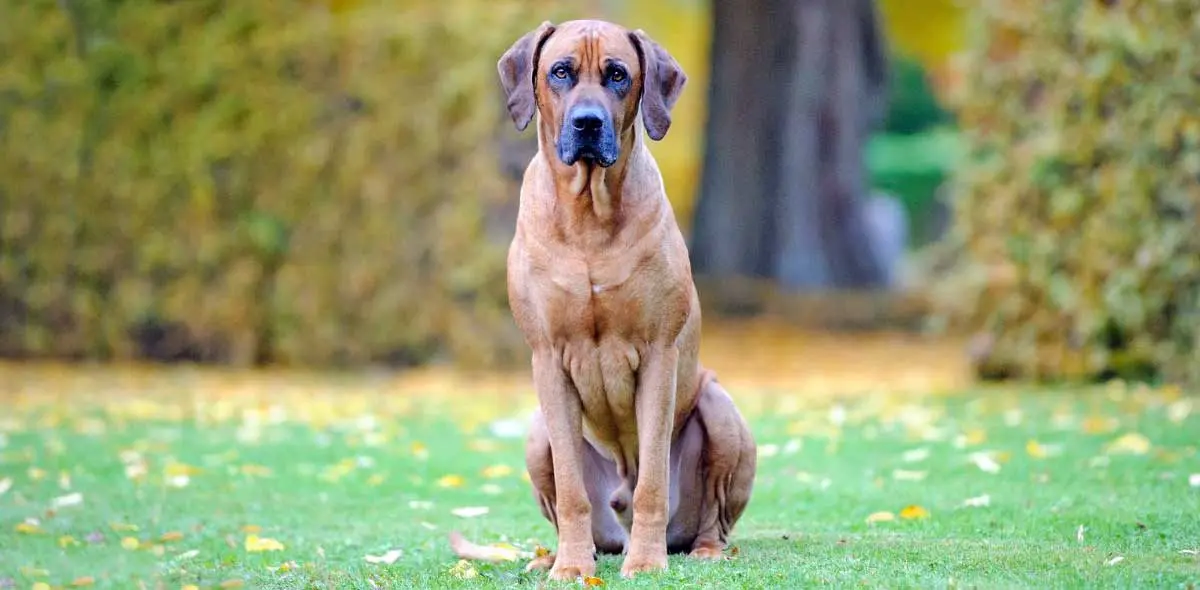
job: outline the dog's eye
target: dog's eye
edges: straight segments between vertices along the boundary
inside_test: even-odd
[[[609,79],[613,82],[621,82],[625,80],[626,74],[624,70],[620,68],[613,68],[609,74]]]
[[[563,65],[559,65],[554,67],[552,71],[553,76],[559,79],[566,79],[569,75],[569,71],[567,67]]]

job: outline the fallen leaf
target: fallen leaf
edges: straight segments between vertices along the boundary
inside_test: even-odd
[[[250,534],[256,534],[261,532],[261,528],[259,525],[249,524],[247,525],[243,525],[240,530],[245,533]]]
[[[17,524],[14,528],[17,533],[24,534],[39,534],[43,531],[38,524],[26,521]]]
[[[1033,458],[1038,459],[1045,458],[1048,454],[1044,447],[1036,440],[1030,439],[1027,443],[1025,448],[1028,455]]]
[[[534,556],[539,558],[547,556],[551,553],[549,549],[540,545],[536,545],[534,552]]]
[[[1084,525],[1080,524],[1077,529],[1076,534],[1076,538],[1078,543],[1084,543],[1084,534],[1086,530]]]
[[[91,586],[95,584],[95,578],[91,576],[83,576],[77,578],[72,581],[70,585],[73,587],[84,587]]]
[[[198,586],[190,584],[189,584],[182,587],[181,590],[200,590]]]
[[[977,452],[970,455],[970,459],[980,470],[990,474],[997,474],[1001,469],[1000,464],[988,453]]]
[[[183,539],[183,533],[178,531],[170,531],[163,534],[160,538],[160,542],[171,542],[178,541]]]
[[[930,456],[930,448],[925,447],[905,451],[902,456],[902,461],[910,463],[923,461]]]
[[[97,544],[102,542],[106,539],[102,532],[97,531],[93,531],[85,537],[85,541],[91,544]]]
[[[32,585],[32,590],[51,590],[51,586],[44,582],[37,582]]]
[[[458,488],[463,486],[465,482],[464,478],[458,475],[447,475],[437,479],[436,486],[444,488]]]
[[[1200,473],[1196,473],[1190,475],[1188,479],[1189,485],[1192,487],[1200,487]]]
[[[511,545],[505,546],[485,546],[474,543],[466,539],[457,531],[451,531],[448,535],[451,547],[456,556],[466,560],[496,562],[514,561],[526,555]]]
[[[244,547],[247,552],[281,551],[286,548],[280,541],[271,538],[261,537],[254,534],[250,534],[245,538]]]
[[[1112,441],[1107,447],[1106,452],[1110,454],[1121,454],[1144,455],[1149,452],[1152,443],[1143,435],[1139,433],[1128,433]]]
[[[123,537],[120,544],[122,548],[129,550],[136,550],[140,547],[140,543],[138,539],[134,537]]]
[[[896,517],[892,512],[885,511],[881,511],[870,514],[866,519],[866,523],[871,524],[879,522],[887,522],[894,521]]]
[[[901,510],[899,514],[900,518],[912,520],[913,519],[923,519],[928,518],[932,515],[924,508],[917,505],[910,505]]]
[[[52,508],[56,510],[79,505],[83,503],[83,497],[82,493],[77,492],[54,498],[51,503]]]
[[[372,555],[368,554],[364,558],[367,563],[376,564],[392,565],[403,555],[403,551],[399,549],[391,549],[381,555]]]
[[[23,576],[28,578],[41,577],[45,577],[49,576],[49,571],[43,568],[38,568],[26,566],[19,567],[19,573]]]
[[[169,478],[168,483],[171,487],[176,488],[182,488],[187,487],[190,483],[190,477],[187,475],[177,475]]]
[[[503,477],[513,474],[513,470],[510,466],[503,464],[499,464],[497,465],[489,466],[483,470],[482,475],[487,478],[492,479]]]
[[[914,471],[897,469],[893,471],[893,478],[898,481],[923,481],[929,473],[926,471]]]
[[[965,507],[986,507],[990,505],[990,494],[984,494],[982,495],[966,499],[962,505]]]
[[[451,513],[462,518],[475,518],[486,514],[491,510],[487,507],[482,507],[477,506],[473,507],[463,507],[452,509]]]
[[[274,573],[286,573],[295,569],[299,566],[293,561],[288,561],[278,565],[268,566],[267,567],[268,570]]]
[[[1120,421],[1112,417],[1104,416],[1089,416],[1082,421],[1081,427],[1083,432],[1090,435],[1105,434],[1115,431],[1120,425]]]
[[[596,587],[605,586],[605,582],[601,578],[594,576],[586,576],[582,578],[582,582],[583,586],[588,587]]]
[[[1179,424],[1186,420],[1193,410],[1193,401],[1189,398],[1185,398],[1174,402],[1169,405],[1167,409],[1168,419],[1175,424]]]
[[[110,528],[115,532],[135,532],[139,530],[139,528],[137,525],[124,523],[110,523]]]
[[[200,554],[199,550],[193,549],[179,554],[176,558],[177,560],[181,561],[193,558]]]
[[[465,580],[477,577],[478,573],[470,562],[464,559],[458,561],[455,565],[450,568],[449,573],[456,578]]]
[[[426,447],[423,443],[419,442],[413,442],[411,446],[411,453],[419,459],[424,460],[428,458],[428,451]]]
[[[771,443],[766,443],[764,444],[760,444],[757,449],[757,456],[760,458],[766,458],[776,456],[780,450],[778,445]]]
[[[63,535],[65,536],[60,536],[57,542],[59,547],[64,549],[69,547],[78,546],[80,545],[80,542],[72,536],[68,535]]]
[[[0,495],[3,495],[11,489],[13,485],[13,480],[9,476],[4,478],[0,479]]]
[[[38,481],[45,478],[47,474],[46,470],[36,467],[30,467],[27,471],[28,478],[34,481]]]
[[[244,585],[244,581],[240,579],[230,579],[224,581],[220,583],[218,587],[222,589],[229,589],[242,588]]]
[[[408,504],[410,509],[417,510],[427,510],[432,509],[433,503],[429,501],[411,500]]]
[[[367,484],[373,487],[376,487],[380,485],[385,481],[386,477],[382,474],[373,474],[367,479]]]
[[[1105,562],[1105,566],[1112,566],[1117,564],[1123,561],[1124,557],[1120,555],[1116,555]]]
[[[1185,549],[1178,552],[1183,555],[1196,556],[1200,556],[1200,550],[1190,549]]]

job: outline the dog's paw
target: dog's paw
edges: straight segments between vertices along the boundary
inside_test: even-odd
[[[558,581],[574,581],[580,578],[592,576],[595,572],[595,559],[579,560],[565,560],[560,558],[555,559],[554,563],[549,573],[549,578]]]
[[[653,555],[644,552],[639,554],[631,553],[626,556],[621,569],[621,576],[627,579],[632,578],[641,573],[645,573],[663,571],[667,570],[668,566],[666,553],[665,550],[660,553],[655,551]]]
[[[722,549],[719,546],[706,544],[695,546],[689,554],[689,558],[701,560],[720,560],[724,558]]]

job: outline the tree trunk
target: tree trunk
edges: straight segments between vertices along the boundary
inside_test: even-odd
[[[727,0],[713,2],[712,66],[705,160],[691,249],[695,271],[711,276],[766,277],[797,290],[879,287],[885,283],[884,268],[875,257],[863,217],[864,183],[863,149],[870,127],[883,116],[887,63],[872,0],[761,0],[754,9]]]

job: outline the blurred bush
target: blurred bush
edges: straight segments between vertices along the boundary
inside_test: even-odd
[[[512,329],[504,297],[503,244],[483,239],[487,200],[516,195],[499,174],[494,137],[506,120],[495,71],[496,60],[515,38],[563,9],[549,0],[295,1],[269,2],[120,0],[2,0],[0,31],[0,354],[83,358],[190,358],[235,363],[270,362],[324,364],[427,361],[444,354],[466,362],[493,362],[522,347]]]
[[[1200,62],[1200,4],[1182,1],[1138,2],[1064,0],[1056,2],[988,1],[977,4],[981,22],[971,60],[969,90],[959,113],[971,149],[959,179],[954,247],[959,255],[943,298],[951,324],[978,333],[974,349],[984,373],[1050,379],[1121,375],[1200,379],[1200,96],[1197,92]]]

